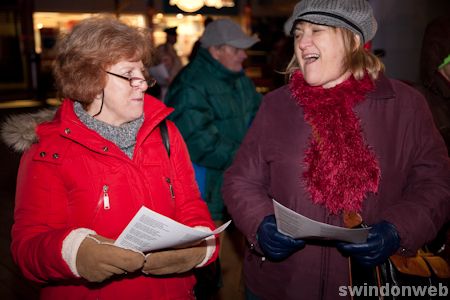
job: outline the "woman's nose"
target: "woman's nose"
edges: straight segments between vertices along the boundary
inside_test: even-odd
[[[312,42],[311,35],[305,33],[298,37],[297,43],[300,49],[302,49],[302,50],[309,46]]]

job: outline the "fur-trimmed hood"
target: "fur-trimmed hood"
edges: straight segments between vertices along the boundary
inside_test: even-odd
[[[55,108],[51,109],[43,109],[36,112],[9,116],[3,124],[1,124],[0,132],[2,141],[11,148],[18,152],[23,152],[28,149],[31,145],[37,141],[36,127],[41,123],[52,120],[55,114],[56,110]]]

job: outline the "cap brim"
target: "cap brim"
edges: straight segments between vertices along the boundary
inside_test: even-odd
[[[285,22],[284,27],[284,31],[287,36],[293,35],[293,28],[294,24],[298,21],[304,21],[316,24],[335,27],[339,27],[346,28],[360,35],[362,44],[365,40],[365,38],[361,32],[355,32],[355,29],[350,26],[344,22],[332,17],[328,17],[320,15],[306,15],[301,17],[291,18]]]
[[[254,37],[249,37],[245,38],[239,39],[229,41],[224,44],[226,44],[236,48],[242,49],[246,49],[251,47],[252,46],[256,43],[260,41],[258,38]]]
[[[296,22],[301,20],[316,24],[329,26],[333,26],[336,22],[335,20],[328,22],[327,18],[322,16],[308,15],[309,16],[296,17],[292,17],[287,20],[284,25],[284,31],[287,36],[291,35],[293,31],[293,27]]]

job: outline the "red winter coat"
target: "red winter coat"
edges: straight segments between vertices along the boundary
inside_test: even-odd
[[[115,145],[81,123],[73,110],[73,102],[65,99],[53,121],[37,126],[38,141],[22,157],[18,174],[14,225],[12,229],[12,252],[14,259],[28,279],[48,284],[41,291],[41,299],[193,299],[194,276],[190,273],[169,277],[156,277],[144,276],[138,272],[100,284],[88,284],[85,280],[75,277],[61,255],[63,241],[72,230],[79,228],[88,228],[107,238],[116,239],[142,205],[188,226],[199,226],[214,227],[205,203],[201,200],[185,143],[173,123],[168,122],[171,151],[170,162],[162,141],[158,125],[172,110],[150,96],[145,97],[145,120],[137,135],[137,141],[132,160]],[[103,186],[108,186],[110,209],[103,209]],[[167,178],[172,180],[175,196],[172,200]],[[217,250],[211,260],[217,257]]]

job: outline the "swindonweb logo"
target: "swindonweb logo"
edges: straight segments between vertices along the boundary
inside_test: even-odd
[[[375,297],[384,296],[388,297],[390,296],[399,297],[397,296],[408,297],[419,296],[444,297],[449,294],[448,287],[441,283],[437,286],[403,286],[391,285],[388,283],[379,287],[377,286],[370,286],[365,283],[363,286],[339,286],[339,296],[345,297],[346,296],[350,296]]]

